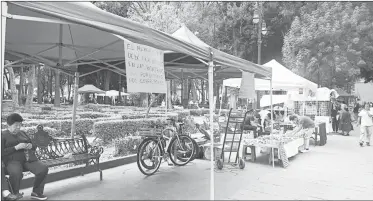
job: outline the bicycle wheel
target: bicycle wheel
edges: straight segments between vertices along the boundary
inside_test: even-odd
[[[180,140],[176,137],[171,140],[170,145],[170,152],[169,150],[171,160],[174,164],[179,166],[183,166],[190,162],[194,155],[194,149],[195,151],[193,140],[192,138],[186,135],[180,135],[179,138]]]
[[[154,174],[159,168],[162,160],[161,149],[160,145],[156,139],[148,138],[146,138],[139,146],[137,154],[137,163],[139,170],[145,175],[149,175],[147,176]]]
[[[192,161],[197,158],[198,158],[200,154],[200,150],[198,145],[196,141],[192,138],[191,138],[193,143],[194,149],[194,153],[191,160],[189,161]],[[186,161],[186,160],[180,157],[179,156],[179,160],[182,161]],[[185,135],[189,137],[191,136],[187,135]]]

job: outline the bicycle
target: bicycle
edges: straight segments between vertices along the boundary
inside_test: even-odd
[[[139,169],[143,174],[148,176],[152,175],[157,172],[163,159],[167,162],[169,158],[173,164],[179,166],[184,166],[190,162],[194,155],[194,144],[192,138],[186,135],[180,135],[176,132],[172,132],[168,137],[163,126],[157,126],[156,128],[150,129],[142,129],[139,135],[145,137],[145,138],[141,143],[138,148],[137,157],[137,164]],[[146,164],[146,160],[150,160],[150,165]],[[173,119],[166,119],[172,121],[173,123]]]
[[[181,122],[178,123],[178,125],[174,119],[171,119],[171,125],[172,127],[165,128],[163,132],[166,133],[175,133],[175,132],[179,135],[184,135],[189,136],[192,140],[194,147],[194,153],[192,159],[189,161],[192,161],[197,158],[198,158],[199,152],[199,147],[197,142],[192,138],[190,134],[186,134],[183,130],[183,127],[185,123]],[[183,160],[182,158],[181,160]]]

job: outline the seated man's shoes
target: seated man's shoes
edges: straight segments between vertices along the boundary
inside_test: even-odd
[[[23,197],[21,197],[19,198],[18,196],[13,194],[11,194],[7,195],[5,198],[4,196],[4,200],[17,200],[21,198]]]
[[[48,199],[45,195],[41,194],[38,194],[34,192],[32,194],[31,192],[31,197],[32,199],[41,200],[47,200]]]

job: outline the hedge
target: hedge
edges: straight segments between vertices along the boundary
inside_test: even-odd
[[[59,137],[63,136],[62,133],[53,128],[45,127],[42,129],[47,132],[50,136],[55,137]],[[32,126],[34,127],[25,127],[20,130],[22,130],[26,132],[26,134],[32,138],[33,138],[33,136],[37,131],[37,130],[36,126]]]
[[[180,121],[187,118],[189,115],[190,117],[190,111],[188,110],[183,110],[181,111],[173,111],[173,112],[178,114],[178,120]]]
[[[162,113],[150,113],[149,116],[149,118],[163,117],[166,118],[172,118],[176,120],[178,119],[178,114],[176,113],[160,114]],[[122,115],[122,119],[138,119],[145,118],[146,114],[132,114],[134,115],[128,114],[124,114],[126,115]]]
[[[201,116],[207,114],[209,114],[209,109],[206,109],[202,108],[200,109],[190,109],[190,115],[193,116]]]
[[[95,112],[82,112],[84,113],[79,113],[77,114],[81,117],[80,118],[84,119],[86,118],[91,119],[95,119],[105,117],[110,117],[111,115],[103,113]]]
[[[153,123],[158,121],[158,122],[163,124],[167,123],[166,118],[150,118],[146,119],[129,119],[121,120],[103,121],[95,122],[93,126],[93,135],[101,139],[105,142],[109,142],[113,140],[121,137],[125,137],[129,136],[136,135],[139,128],[149,128],[152,124]]]
[[[49,135],[53,137],[62,137],[61,132],[59,132],[55,129],[54,128],[44,127],[43,130],[47,132],[48,132]],[[34,127],[24,127],[20,129],[25,132],[26,132],[26,134],[32,138],[33,138],[33,136],[37,131],[37,130],[36,126],[32,126]],[[6,128],[5,130],[3,127],[2,132],[6,130]]]
[[[142,141],[141,137],[139,136],[127,136],[129,137],[120,138],[113,140],[114,147],[114,151],[113,156],[115,157],[122,156],[126,156],[131,154],[135,154],[137,153],[137,149],[140,144]]]
[[[26,127],[30,127],[39,125],[43,125],[43,127],[49,127],[65,133],[70,133],[71,131],[71,126],[72,122],[71,118],[66,120],[47,120],[27,121],[23,122],[24,126]],[[94,123],[94,119],[77,119],[76,122],[76,134],[79,135],[83,134],[87,135],[87,134],[91,133],[92,128]]]

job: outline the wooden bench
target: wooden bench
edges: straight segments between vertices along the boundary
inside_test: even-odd
[[[93,146],[89,145],[87,139],[84,135],[78,136],[74,138],[52,138],[48,133],[44,131],[42,125],[37,126],[38,131],[33,135],[35,136],[30,136],[35,144],[38,146],[36,150],[36,155],[38,159],[49,167],[53,167],[73,163],[85,163],[87,168],[90,164],[96,166],[97,170],[100,174],[100,180],[102,180],[102,171],[100,168],[100,157],[103,152],[103,147]]]

